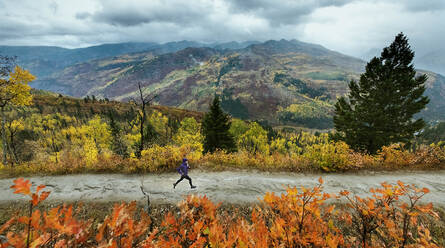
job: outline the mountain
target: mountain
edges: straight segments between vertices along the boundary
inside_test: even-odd
[[[428,78],[427,83],[427,88],[425,93],[430,99],[430,103],[427,105],[426,110],[421,112],[419,116],[427,120],[431,121],[436,120],[445,121],[445,77],[440,74],[424,71],[419,71],[422,73],[427,74]]]
[[[117,44],[106,44],[84,48],[72,49],[68,49],[59,47],[43,46],[0,46],[0,55],[17,56],[17,63],[26,68],[39,78],[45,77],[57,71],[80,62],[84,62],[93,59],[97,59],[130,53],[144,51],[158,45],[157,43],[119,43]]]
[[[332,104],[336,97],[344,94],[347,90],[347,81],[352,78],[356,78],[366,64],[361,60],[332,51],[318,45],[293,40],[289,41],[285,40],[275,41],[271,40],[260,44],[254,43],[239,49],[227,49],[203,47],[190,47],[176,52],[160,54],[150,51],[90,61],[69,67],[45,80],[41,80],[33,84],[34,87],[55,91],[78,97],[89,95],[118,100],[128,100],[136,96],[137,83],[141,82],[148,92],[158,95],[157,102],[162,105],[172,106],[201,111],[207,110],[208,104],[216,93],[222,96],[222,106],[234,116],[246,119],[264,119],[274,124],[307,125],[314,125],[321,128],[331,127]]]
[[[296,40],[272,40],[267,42],[207,44],[184,41],[153,46],[145,51],[92,60],[67,67],[33,83],[33,87],[62,93],[78,97],[93,95],[100,98],[128,101],[137,95],[137,84],[141,83],[148,94],[157,95],[156,102],[163,105],[201,111],[206,111],[209,103],[215,94],[221,95],[223,108],[235,117],[254,120],[265,120],[274,125],[305,126],[315,128],[332,128],[333,105],[338,97],[347,93],[350,79],[358,79],[367,62],[325,48],[319,45],[301,42]],[[427,94],[432,99],[427,109],[420,114],[428,120],[445,119],[445,103],[441,100],[445,95],[445,78],[432,72],[418,71],[429,75]]]
[[[226,49],[233,50],[238,49],[242,49],[251,45],[255,44],[259,44],[262,42],[254,41],[248,41],[242,42],[230,41],[232,42],[220,43],[216,43],[210,46],[211,47],[217,49],[223,50]]]
[[[436,51],[431,51],[424,54],[420,54],[420,55],[416,53],[414,59],[414,64],[416,68],[421,69],[432,71],[440,74],[445,75],[445,50],[434,50]],[[362,54],[360,57],[365,60],[369,60],[374,57],[380,55],[382,49],[373,48]]]
[[[52,46],[0,46],[0,55],[17,56],[17,63],[31,71],[38,78],[45,78],[53,73],[75,64],[95,59],[100,59],[138,52],[150,51],[154,54],[161,54],[175,52],[190,47],[213,47],[216,49],[240,49],[259,42],[254,41],[218,43],[207,44],[198,42],[184,41],[169,42],[162,44],[151,42],[147,42],[141,43],[133,42],[109,44],[105,44],[83,48],[70,49]]]
[[[426,54],[415,59],[416,65],[420,68],[422,68],[437,72],[442,74],[445,75],[445,50],[436,50],[438,51],[433,51]]]

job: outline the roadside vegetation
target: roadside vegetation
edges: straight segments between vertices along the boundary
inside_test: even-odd
[[[147,114],[144,136],[144,147],[138,159],[137,153],[140,147],[140,133],[136,107],[119,103],[91,101],[86,103],[82,100],[53,96],[36,96],[34,102],[38,104],[42,99],[46,101],[65,102],[66,110],[58,104],[36,105],[7,112],[10,117],[5,125],[8,149],[6,165],[1,165],[0,172],[5,176],[44,174],[97,173],[137,173],[174,171],[183,156],[187,156],[193,166],[208,170],[221,170],[229,168],[295,171],[324,171],[329,172],[364,169],[375,170],[420,169],[440,169],[445,167],[445,142],[430,139],[432,127],[425,130],[425,135],[420,135],[410,147],[400,143],[382,147],[377,153],[372,155],[355,151],[345,142],[331,140],[331,133],[316,133],[294,130],[276,130],[258,123],[233,119],[228,132],[233,138],[237,151],[229,152],[219,149],[204,154],[204,137],[200,121],[202,116],[184,111],[176,113],[171,110],[156,109],[151,107]],[[62,108],[62,113],[51,114],[53,108]],[[87,111],[76,112],[77,107]]]
[[[380,188],[370,189],[371,197],[352,196],[348,191],[342,191],[337,194],[328,194],[323,192],[323,180],[319,178],[319,184],[312,188],[288,188],[286,193],[278,196],[273,193],[267,193],[259,204],[252,205],[249,211],[241,211],[237,209],[225,209],[219,204],[215,204],[204,196],[189,196],[175,208],[171,208],[161,215],[152,212],[149,204],[145,209],[137,206],[136,202],[115,204],[105,218],[88,218],[83,216],[84,208],[80,205],[73,206],[65,204],[44,209],[40,207],[50,194],[43,185],[38,185],[34,190],[30,181],[18,178],[11,187],[16,194],[22,194],[29,199],[27,211],[13,216],[0,224],[0,247],[236,247],[432,247],[443,247],[445,243],[444,236],[445,228],[444,217],[434,209],[432,204],[420,204],[420,200],[430,192],[425,188],[417,188],[399,181],[394,185],[382,183]],[[346,204],[334,205],[331,200],[343,200]]]

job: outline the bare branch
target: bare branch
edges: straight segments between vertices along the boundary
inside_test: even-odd
[[[148,103],[146,104],[151,104],[151,102],[153,102],[156,97],[157,99],[158,95],[154,95],[152,96],[148,95],[144,98],[144,102]]]

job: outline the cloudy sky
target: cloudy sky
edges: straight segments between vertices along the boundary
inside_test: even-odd
[[[207,42],[282,39],[293,39],[320,44],[330,49],[357,56],[367,53],[370,49],[381,48],[387,45],[397,33],[402,31],[407,34],[414,49],[420,54],[445,48],[445,0],[257,0],[78,0],[0,0],[0,45],[54,45],[73,48],[99,44],[132,41],[149,41],[162,42],[184,40],[191,40]]]

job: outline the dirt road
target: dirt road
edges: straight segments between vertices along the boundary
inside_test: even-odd
[[[287,185],[301,187],[299,186],[311,187],[317,183],[317,179],[321,176],[325,182],[324,186],[325,192],[336,193],[345,189],[360,195],[367,195],[370,188],[379,186],[381,182],[395,183],[400,180],[406,183],[413,183],[420,187],[427,187],[431,191],[423,200],[445,206],[445,171],[413,172],[367,172],[340,174],[308,174],[249,172],[213,172],[191,171],[190,175],[199,188],[191,190],[186,179],[173,189],[172,184],[179,178],[178,174],[157,174],[135,175],[103,174],[33,177],[29,178],[34,185],[43,184],[47,185],[47,189],[52,192],[48,200],[59,201],[95,201],[144,200],[140,188],[141,184],[150,195],[152,202],[165,203],[176,203],[188,194],[197,194],[206,195],[215,202],[240,203],[254,202],[263,196],[266,191],[281,193]],[[23,196],[13,194],[10,188],[13,179],[0,179],[0,203],[24,199]]]

